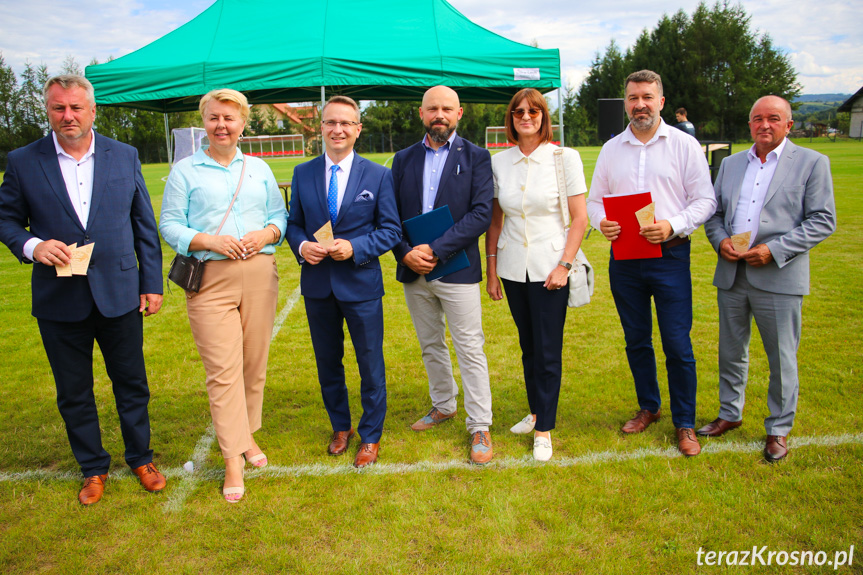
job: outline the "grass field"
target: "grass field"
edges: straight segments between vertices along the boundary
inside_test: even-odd
[[[0,382],[0,566],[4,573],[518,573],[733,573],[747,568],[699,564],[698,551],[741,551],[766,546],[765,563],[770,551],[824,551],[824,563],[855,547],[852,565],[793,566],[758,566],[758,573],[863,573],[863,378],[861,372],[863,293],[860,282],[863,228],[863,143],[803,143],[831,156],[839,221],[838,232],[812,252],[812,294],[805,299],[803,337],[799,355],[801,387],[798,413],[786,461],[771,466],[762,461],[767,378],[766,360],[756,330],[751,347],[751,372],[744,426],[722,438],[703,441],[704,453],[692,459],[679,458],[669,415],[637,437],[624,437],[617,429],[638,408],[624,352],[623,336],[607,283],[608,244],[597,231],[582,246],[597,271],[596,293],[590,306],[568,312],[562,389],[552,462],[536,465],[531,457],[532,436],[512,436],[507,429],[527,413],[516,333],[505,302],[482,301],[495,412],[493,463],[481,469],[468,466],[468,437],[461,416],[436,429],[417,435],[408,426],[429,408],[427,385],[418,347],[391,256],[382,257],[387,294],[384,300],[389,407],[378,466],[357,473],[350,465],[353,455],[334,460],[324,453],[331,429],[321,401],[302,299],[289,308],[299,280],[299,267],[287,248],[279,249],[280,311],[289,309],[272,344],[262,430],[255,437],[270,459],[270,467],[246,474],[247,493],[241,504],[228,506],[220,497],[222,461],[212,437],[203,370],[189,330],[182,291],[167,292],[162,312],[145,320],[145,347],[151,391],[152,448],[170,483],[160,495],[146,494],[127,471],[109,381],[97,359],[97,391],[105,447],[115,458],[104,499],[88,509],[76,503],[80,480],[55,403],[54,384],[30,309],[30,271],[3,248],[0,257]],[[700,229],[693,241],[694,326],[692,333],[699,379],[697,427],[717,416],[717,309],[712,277],[716,257]],[[168,165],[143,166],[157,215]],[[345,360],[353,407],[359,409],[358,376],[350,345]],[[287,181],[298,160],[273,160],[276,178]],[[582,148],[588,182],[600,149]],[[194,474],[182,470],[187,459],[198,462]],[[174,252],[163,245],[165,270]],[[383,164],[388,154],[370,158]]]

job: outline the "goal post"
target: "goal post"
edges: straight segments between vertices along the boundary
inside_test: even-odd
[[[499,150],[514,147],[514,145],[507,140],[506,133],[506,128],[503,126],[487,126],[485,133],[485,138],[486,142],[485,147],[490,150]],[[559,125],[555,124],[552,127],[552,143],[556,145],[560,145],[560,134]]]
[[[305,157],[305,143],[303,134],[283,134],[279,135],[259,136],[246,136],[240,139],[238,144],[243,154],[261,157]]]

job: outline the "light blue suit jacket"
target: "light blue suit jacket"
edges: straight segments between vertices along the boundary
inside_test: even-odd
[[[832,234],[836,226],[835,206],[829,159],[822,154],[787,141],[766,195],[760,217],[757,234],[751,245],[766,244],[774,259],[764,267],[746,267],[747,279],[752,286],[769,292],[793,295],[809,295],[809,250]],[[714,186],[717,200],[717,212],[703,225],[708,238],[718,253],[720,243],[731,235],[730,231],[748,162],[747,151],[742,151],[723,160]],[[738,265],[719,256],[713,282],[719,289],[730,289],[734,282]]]

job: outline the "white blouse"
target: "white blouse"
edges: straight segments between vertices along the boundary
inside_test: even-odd
[[[561,259],[567,241],[561,211],[554,160],[555,145],[546,143],[541,145],[527,157],[516,147],[508,149],[493,156],[494,194],[504,214],[502,231],[497,244],[497,273],[500,278],[515,281],[543,282]],[[562,156],[565,171],[566,195],[573,196],[587,193],[582,161],[577,151],[565,147]]]

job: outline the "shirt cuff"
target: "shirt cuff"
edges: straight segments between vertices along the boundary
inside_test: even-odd
[[[36,246],[45,240],[35,237],[29,240],[24,244],[23,249],[23,253],[24,257],[31,261],[35,261],[33,255]]]

